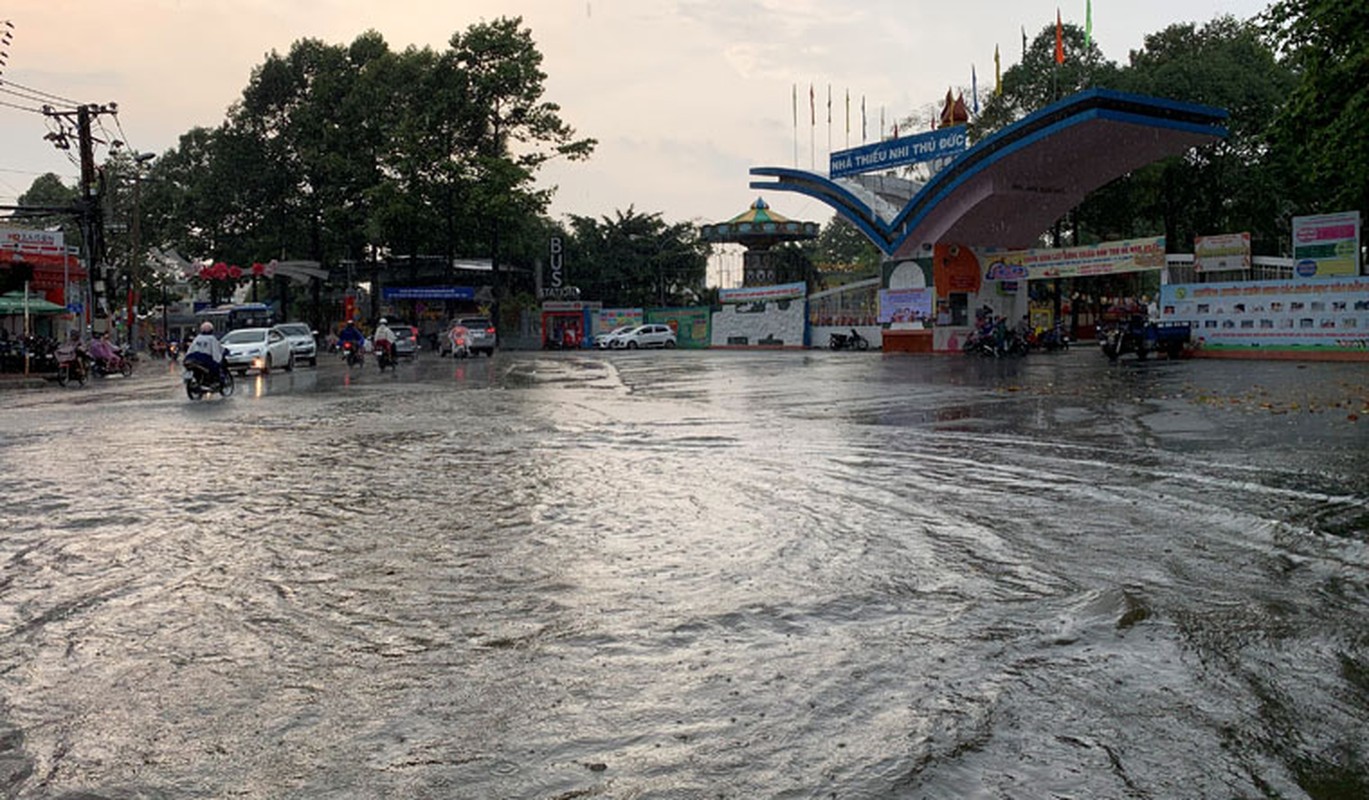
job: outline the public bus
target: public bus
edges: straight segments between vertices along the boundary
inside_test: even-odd
[[[195,313],[196,327],[208,320],[214,327],[215,334],[218,338],[230,331],[244,328],[271,327],[280,321],[271,305],[260,303],[246,303],[244,304],[227,304],[200,310]]]

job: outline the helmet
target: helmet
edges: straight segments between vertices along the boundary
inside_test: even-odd
[[[201,324],[200,328],[200,332],[208,334],[213,332],[214,328],[213,323],[206,321]]]
[[[378,324],[381,325],[386,325],[387,323],[387,319],[383,317],[378,320]]]

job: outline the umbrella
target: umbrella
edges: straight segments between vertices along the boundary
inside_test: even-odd
[[[68,310],[63,306],[48,301],[40,294],[30,293],[27,300],[27,309],[29,314],[53,314],[64,313]],[[7,314],[23,314],[25,310],[25,296],[23,291],[13,291],[0,296],[0,315]]]

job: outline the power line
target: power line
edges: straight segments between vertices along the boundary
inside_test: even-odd
[[[0,85],[10,86],[15,89],[30,93],[40,98],[45,102],[75,107],[83,104],[62,96],[19,84],[11,80],[5,79],[0,79]]]
[[[43,109],[24,106],[0,100],[0,106],[3,106],[23,111],[40,114],[44,114]]]

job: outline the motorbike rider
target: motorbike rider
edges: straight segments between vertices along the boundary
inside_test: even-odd
[[[101,369],[111,370],[113,361],[117,357],[117,353],[109,341],[107,331],[93,338],[89,348],[89,354],[94,359]]]
[[[200,333],[191,342],[184,357],[184,363],[188,365],[194,362],[214,371],[218,378],[222,380],[227,370],[225,349],[214,334],[214,325],[207,321],[200,325]]]
[[[394,345],[396,337],[392,330],[388,327],[386,318],[382,317],[378,320],[376,328],[372,334],[372,338],[377,355],[384,354],[390,361],[394,361]]]
[[[67,340],[57,347],[54,353],[58,364],[70,363],[75,370],[84,370],[83,360],[90,357],[82,344],[79,330],[72,329],[69,334]]]
[[[338,335],[338,348],[345,349],[349,344],[360,354],[365,341],[365,336],[356,326],[354,320],[348,319],[343,328]]]

